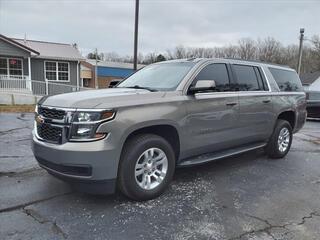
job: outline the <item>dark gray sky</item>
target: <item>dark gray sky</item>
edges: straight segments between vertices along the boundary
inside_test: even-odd
[[[320,34],[320,0],[308,1],[304,0],[270,0],[266,1],[258,0],[227,0],[223,1],[207,0],[140,0],[139,52],[146,53],[152,51],[163,52],[178,45],[207,47],[228,45],[237,42],[240,38],[249,37],[256,39],[271,36],[286,44],[297,43],[298,39],[299,27],[305,27],[307,37],[316,34]],[[84,54],[97,47],[99,51],[108,52],[114,51],[122,55],[133,53],[134,6],[134,0],[67,0],[63,1],[55,0],[0,0],[0,33],[12,37],[18,37],[23,38],[25,32],[30,39],[71,43],[76,42]]]

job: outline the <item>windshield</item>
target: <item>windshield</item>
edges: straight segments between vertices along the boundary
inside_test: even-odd
[[[194,62],[180,62],[178,63],[166,63],[150,65],[142,69],[129,77],[119,84],[117,87],[124,88],[145,88],[150,90],[163,91],[170,91],[175,90],[184,77],[190,70],[195,64]]]

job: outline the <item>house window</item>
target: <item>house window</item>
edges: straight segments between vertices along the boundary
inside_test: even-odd
[[[22,61],[21,59],[11,58],[0,58],[0,75],[22,76],[23,74],[23,66]]]
[[[65,62],[56,62],[46,61],[45,64],[45,78],[50,81],[69,81],[69,63]]]

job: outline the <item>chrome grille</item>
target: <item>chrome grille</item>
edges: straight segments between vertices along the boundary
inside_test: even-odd
[[[38,111],[38,115],[39,114],[44,117],[47,118],[51,119],[55,119],[62,120],[64,117],[66,113],[64,110],[52,109],[43,107],[39,107]]]
[[[49,124],[45,123],[41,123],[43,124],[37,124],[37,133],[39,137],[46,141],[54,143],[60,144],[62,139],[62,128],[60,127],[53,126]]]

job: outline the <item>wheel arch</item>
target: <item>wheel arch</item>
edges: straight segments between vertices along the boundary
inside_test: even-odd
[[[180,153],[181,144],[178,125],[173,122],[169,121],[152,121],[148,122],[140,123],[137,125],[133,126],[124,133],[122,140],[122,144],[121,153],[127,141],[131,138],[138,135],[143,134],[154,134],[164,138],[166,140],[167,140],[172,147],[175,154],[176,160],[176,161],[179,159]]]
[[[277,119],[280,119],[285,120],[289,122],[292,128],[292,130],[294,130],[296,123],[296,115],[295,111],[291,109],[288,109],[283,111],[278,114]]]

